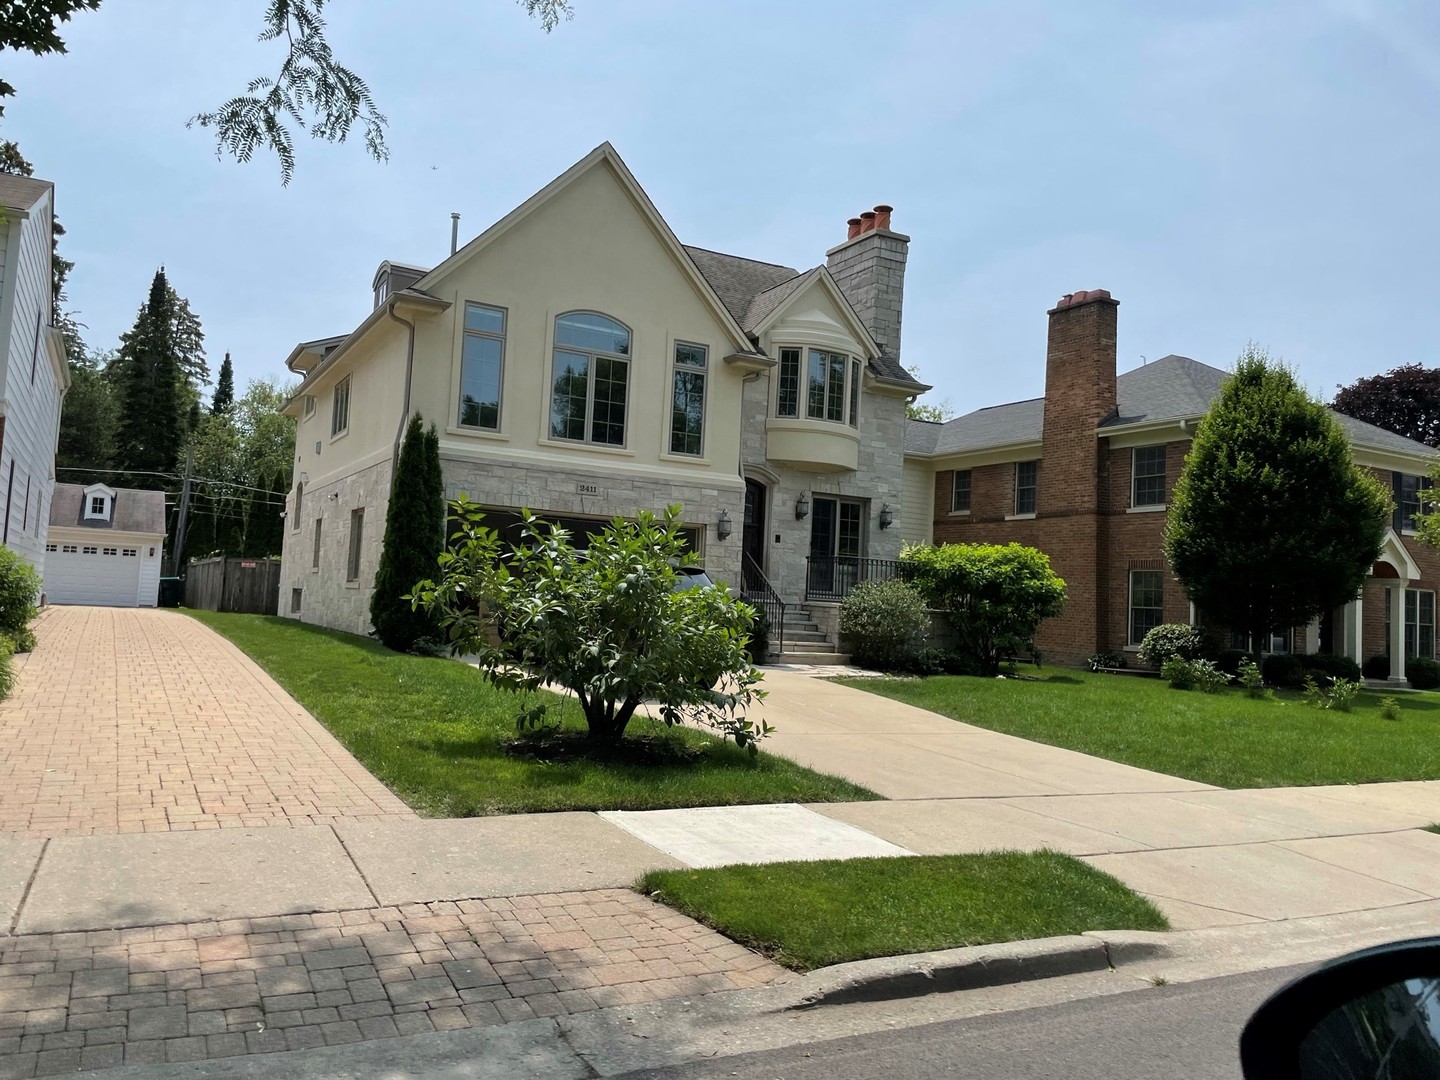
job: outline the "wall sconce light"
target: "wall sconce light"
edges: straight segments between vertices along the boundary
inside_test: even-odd
[[[809,500],[803,492],[797,499],[795,505],[795,516],[796,520],[803,520],[808,516],[810,507]]]
[[[878,518],[878,522],[879,526],[882,531],[887,529],[893,524],[894,518],[893,512],[887,503],[882,503]]]
[[[726,510],[722,509],[717,519],[717,536],[718,540],[723,541],[727,540],[732,534],[733,529],[731,519]]]
[[[339,497],[340,497],[338,492],[332,492],[326,497],[332,501],[338,501]]]

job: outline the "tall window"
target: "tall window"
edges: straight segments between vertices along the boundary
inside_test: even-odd
[[[845,398],[845,382],[849,359],[843,354],[831,353],[811,348],[809,352],[807,387],[807,416],[811,419],[819,419],[837,422],[844,422]]]
[[[461,426],[496,431],[499,425],[506,315],[504,309],[466,302],[461,364],[459,414],[458,421]]]
[[[303,500],[304,481],[297,481],[295,489],[294,510],[294,518],[292,524],[292,531],[299,531],[301,524],[301,512]]]
[[[1132,465],[1132,507],[1163,506],[1166,499],[1166,446],[1156,446],[1138,447],[1133,450]]]
[[[1015,468],[1015,489],[1014,514],[1033,514],[1036,510],[1036,494],[1038,482],[1038,462],[1033,461],[1017,462]]]
[[[364,508],[356,508],[351,511],[346,578],[347,582],[354,582],[359,580],[360,576],[363,534]]]
[[[1405,647],[1407,656],[1416,656],[1432,660],[1435,655],[1435,593],[1427,590],[1405,590]]]
[[[799,348],[780,348],[777,417],[798,417],[799,376],[801,353]]]
[[[308,418],[314,414],[316,405],[315,395],[311,394],[304,395],[304,418]]]
[[[336,385],[333,396],[332,415],[332,437],[340,435],[348,430],[348,425],[351,383],[351,377],[347,376]]]
[[[851,360],[851,366],[849,404],[849,420],[850,426],[858,428],[859,424],[859,398],[862,376],[862,369],[858,360]]]
[[[971,489],[972,475],[970,470],[957,470],[953,473],[952,488],[952,512],[969,512],[971,505]]]
[[[1392,526],[1400,531],[1415,531],[1417,526],[1416,518],[1422,511],[1420,493],[1431,488],[1431,478],[1397,473],[1392,474],[1395,508]]]
[[[312,563],[312,569],[319,570],[321,557],[322,519],[318,518],[315,521],[313,542]]]
[[[619,446],[625,443],[629,359],[631,351],[630,330],[614,320],[596,313],[576,312],[557,317],[556,324],[550,423],[551,438]]]
[[[699,456],[702,452],[707,360],[707,350],[704,346],[677,343],[675,347],[672,394],[672,414],[670,434],[670,453]]]
[[[1158,570],[1131,570],[1129,577],[1129,645],[1139,645],[1148,631],[1163,622],[1163,572]]]

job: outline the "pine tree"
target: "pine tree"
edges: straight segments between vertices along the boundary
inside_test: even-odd
[[[422,638],[438,639],[438,630],[432,617],[424,610],[413,610],[410,600],[403,599],[419,582],[435,575],[444,539],[445,509],[438,449],[438,433],[432,423],[428,435],[418,414],[410,421],[392,481],[382,552],[369,611],[376,635],[389,648],[409,652]]]
[[[215,391],[212,400],[211,415],[224,416],[233,408],[234,396],[233,367],[230,355],[227,351],[220,367]]]
[[[175,319],[170,288],[162,266],[153,279],[147,303],[139,310],[134,328],[123,336],[115,367],[121,414],[117,444],[117,468],[132,472],[173,472],[177,465],[189,420],[182,410],[179,392],[181,377],[174,333]],[[128,484],[145,487],[166,487],[163,477],[136,475],[125,479]]]

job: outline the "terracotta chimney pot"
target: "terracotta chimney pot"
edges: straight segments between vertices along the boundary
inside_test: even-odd
[[[872,231],[876,226],[876,215],[874,211],[865,211],[860,216],[862,223],[860,231],[862,233]]]
[[[881,229],[889,229],[891,224],[891,215],[894,207],[882,204],[874,207],[875,219],[875,227]]]
[[[853,217],[847,220],[848,231],[847,234],[847,239],[852,239],[860,234],[862,222],[860,217]]]

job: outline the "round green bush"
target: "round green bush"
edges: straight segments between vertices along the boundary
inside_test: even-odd
[[[1163,624],[1153,628],[1145,634],[1139,649],[1139,658],[1141,662],[1157,670],[1161,670],[1167,660],[1176,657],[1189,661],[1209,658],[1214,651],[1208,634],[1203,627],[1180,624]]]
[[[1410,657],[1406,661],[1406,676],[1412,688],[1423,690],[1435,689],[1440,686],[1440,662],[1426,658]]]
[[[0,547],[0,632],[15,640],[27,631],[28,625],[37,613],[36,601],[42,585],[40,576],[31,564],[8,548]]]
[[[1308,669],[1298,656],[1290,654],[1278,653],[1265,656],[1262,661],[1261,669],[1264,680],[1268,685],[1285,688],[1298,689],[1303,685]]]
[[[839,627],[841,636],[848,641],[852,658],[857,664],[887,671],[904,669],[925,640],[931,622],[922,596],[916,589],[899,579],[886,580],[861,582],[848,593],[841,605]]]
[[[1363,662],[1362,669],[1365,678],[1374,679],[1384,679],[1389,677],[1390,669],[1389,657],[1383,653],[1370,656]]]

